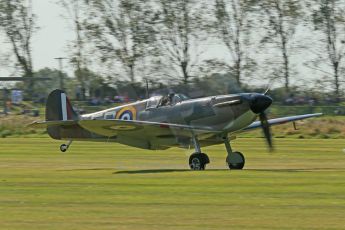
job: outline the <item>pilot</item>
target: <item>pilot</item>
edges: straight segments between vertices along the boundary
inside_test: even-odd
[[[168,94],[169,95],[163,97],[161,104],[161,106],[168,106],[173,104],[173,99],[175,95],[174,93],[172,93]]]
[[[173,104],[173,100],[175,95],[174,93],[170,93],[169,95],[168,93],[168,101],[167,105],[172,105]]]
[[[161,106],[165,106],[168,105],[168,100],[169,100],[167,96],[165,96],[162,98],[161,105]]]

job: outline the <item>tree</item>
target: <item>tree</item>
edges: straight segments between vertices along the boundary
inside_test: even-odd
[[[11,63],[10,58],[11,55],[10,54],[7,49],[5,49],[2,47],[0,47],[0,68],[5,68],[3,69],[10,67],[9,63]],[[5,38],[4,37],[0,32],[0,42],[3,43]]]
[[[254,63],[254,61],[248,58],[245,59],[246,50],[248,50],[245,41],[249,41],[250,30],[254,30],[253,29],[249,20],[249,14],[251,10],[252,1],[248,0],[231,0],[227,1],[221,0],[216,0],[215,9],[214,13],[217,20],[218,37],[225,45],[232,59],[232,64],[225,64],[229,70],[235,78],[239,86],[241,85],[242,75],[243,69],[246,69],[249,65]]]
[[[298,22],[300,15],[301,3],[297,0],[266,0],[264,1],[258,1],[259,6],[260,5],[264,12],[268,22],[267,30],[267,34],[262,41],[264,43],[275,44],[282,56],[283,64],[282,71],[278,71],[278,78],[283,77],[285,84],[285,89],[288,94],[290,90],[290,58],[292,51],[291,42],[295,33]]]
[[[62,75],[63,79],[67,79],[69,78],[67,74],[65,73],[60,72],[60,70],[52,69],[48,68],[44,68],[35,72],[34,79],[37,78],[48,78],[51,80],[36,80],[33,89],[34,94],[39,95],[42,97],[46,97],[51,91],[60,87],[60,79]]]
[[[152,44],[154,37],[151,23],[154,16],[150,5],[145,0],[88,0],[87,4],[89,12],[89,16],[85,28],[89,39],[95,44],[96,48],[101,54],[101,61],[108,64],[111,68],[115,68],[115,72],[120,75],[124,75],[128,78],[120,80],[125,80],[129,79],[132,83],[136,81],[146,66],[142,66],[144,59],[149,56],[152,50]]]
[[[82,11],[84,4],[84,0],[65,1],[67,0],[59,0],[59,4],[65,9],[68,20],[69,20],[73,23],[72,26],[76,36],[75,40],[72,44],[72,62],[76,68],[75,75],[81,86],[82,98],[85,101],[85,94],[84,94],[86,87],[85,83],[86,83],[85,78],[82,73],[82,69],[86,67],[86,55],[84,52],[84,47],[85,39],[83,35],[84,28],[83,27]]]
[[[7,39],[10,43],[12,47],[13,52],[17,61],[17,65],[21,68],[24,77],[32,78],[34,74],[33,68],[32,53],[32,37],[34,33],[36,28],[35,24],[36,24],[35,16],[32,12],[32,6],[31,2],[27,3],[23,0],[0,0],[0,28],[5,34]],[[29,94],[32,94],[33,81],[29,81],[28,90]]]
[[[203,1],[189,0],[178,0],[174,1],[166,0],[156,0],[155,2],[159,7],[160,15],[156,25],[155,25],[158,43],[163,56],[161,62],[165,71],[166,76],[177,79],[182,79],[183,83],[187,84],[198,66],[200,56],[204,53],[200,49],[200,42],[203,40],[207,40],[207,27],[211,24],[208,24],[207,18],[210,19],[210,8],[204,5]]]
[[[326,60],[330,63],[333,71],[334,84],[334,88],[336,99],[339,100],[340,94],[340,73],[345,71],[342,68],[344,63],[345,47],[345,6],[343,1],[333,0],[318,0],[318,8],[313,13],[313,17],[314,21],[315,29],[321,31],[323,37],[322,41],[326,49],[326,55],[324,53],[320,54],[320,57],[324,60],[326,56]]]

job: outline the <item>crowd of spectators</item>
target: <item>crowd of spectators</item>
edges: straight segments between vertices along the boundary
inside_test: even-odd
[[[127,103],[133,101],[135,101],[127,96],[117,96],[111,97],[107,96],[103,98],[99,97],[93,97],[88,100],[88,105],[93,106],[108,105],[116,103]]]
[[[330,105],[338,102],[340,101],[335,98],[329,97],[328,96],[317,98],[318,97],[304,96],[296,96],[292,94],[288,97],[282,99],[282,104],[285,105],[289,105],[293,106],[300,105],[307,105],[311,106],[320,105]]]
[[[284,99],[283,104],[286,105],[308,105],[313,106],[319,103],[318,99],[313,97],[302,96],[298,96],[290,95],[290,96]]]

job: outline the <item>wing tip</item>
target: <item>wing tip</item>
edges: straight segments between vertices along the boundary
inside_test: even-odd
[[[317,117],[325,115],[322,113],[316,113],[312,114],[308,114],[307,117],[308,115],[312,117]]]
[[[26,128],[46,128],[46,126],[45,122],[35,121],[31,123],[26,125]]]

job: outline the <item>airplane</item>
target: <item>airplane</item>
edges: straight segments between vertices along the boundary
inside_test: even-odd
[[[265,111],[269,108],[273,101],[266,93],[246,93],[212,96],[195,99],[189,99],[181,94],[170,94],[163,96],[156,96],[143,100],[88,114],[80,115],[75,111],[69,99],[64,91],[57,89],[48,95],[46,106],[46,120],[32,123],[30,127],[41,128],[46,128],[50,137],[57,140],[67,140],[68,142],[59,146],[62,152],[67,151],[73,141],[85,141],[114,142],[142,149],[157,150],[163,150],[173,147],[189,148],[194,145],[195,152],[190,155],[188,163],[191,170],[204,170],[210,161],[208,155],[201,151],[202,147],[224,143],[227,153],[226,162],[229,169],[243,170],[245,163],[245,158],[243,154],[232,150],[231,142],[241,133],[262,127],[269,149],[273,151],[273,146],[270,126],[320,116],[320,113],[286,117],[268,120]],[[259,121],[255,120],[259,117]]]

